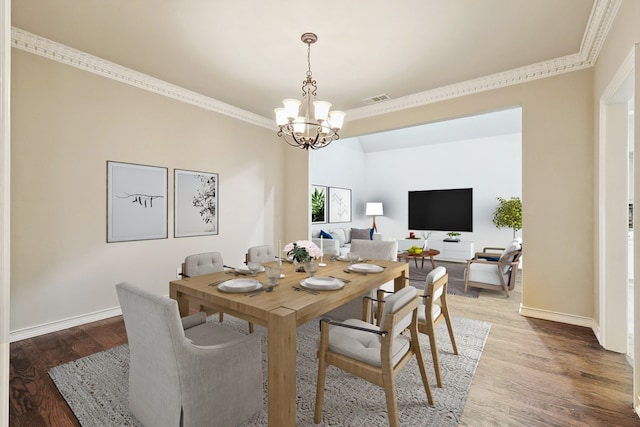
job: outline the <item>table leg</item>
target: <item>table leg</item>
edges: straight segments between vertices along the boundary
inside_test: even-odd
[[[433,270],[434,269],[436,268],[434,261],[434,257],[432,255],[430,258]]]
[[[413,259],[414,257],[415,267],[417,268],[418,267],[417,262],[417,257],[414,256]]]
[[[424,261],[425,257],[423,255],[421,258],[422,262],[421,260],[421,269],[424,269]]]
[[[268,425],[274,427],[296,426],[296,312],[283,307],[279,307],[269,313],[268,318]]]
[[[189,300],[180,292],[178,292],[174,286],[170,284],[170,298],[177,301],[180,315],[180,317],[184,317],[189,315]]]

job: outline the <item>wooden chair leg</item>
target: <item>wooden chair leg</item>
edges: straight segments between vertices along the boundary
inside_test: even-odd
[[[318,353],[318,374],[317,381],[316,398],[314,414],[314,423],[319,424],[322,419],[322,412],[326,373],[327,364],[325,358],[328,347],[328,324],[322,321],[320,325],[321,331],[321,338]]]
[[[415,354],[419,368],[425,390],[428,400],[429,404],[432,405],[434,404],[433,397],[430,387],[428,376],[425,365],[421,346],[420,345],[418,337],[416,332],[415,342],[413,343]],[[413,335],[411,340],[414,340]]]
[[[223,321],[223,317],[224,313],[223,312],[219,312],[219,322],[222,323]]]
[[[382,372],[383,381],[383,385],[385,392],[385,396],[386,400],[389,423],[389,427],[400,427],[396,395],[395,385],[392,373],[390,372],[393,368],[389,365],[385,368],[383,368],[383,374]]]
[[[253,333],[254,331],[254,326],[252,322],[248,322],[248,325],[249,333]]]
[[[443,388],[442,381],[441,372],[437,344],[435,334],[435,328],[432,323],[431,331],[428,333],[431,350],[434,367],[435,372],[437,381],[437,388]]]
[[[449,335],[451,341],[454,354],[457,355],[459,354],[458,351],[453,330],[451,321],[446,303],[443,303],[441,307],[443,315],[444,316]]]

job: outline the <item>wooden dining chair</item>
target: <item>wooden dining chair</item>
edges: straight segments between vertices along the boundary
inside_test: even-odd
[[[415,354],[429,404],[433,405],[433,399],[429,384],[419,340],[417,326],[419,301],[415,287],[408,286],[387,298],[384,305],[382,322],[380,328],[359,319],[349,319],[341,323],[328,319],[321,319],[320,324],[321,334],[318,355],[319,362],[314,420],[316,424],[321,423],[327,365],[332,365],[384,388],[389,421],[389,425],[393,427],[399,426],[399,422],[395,383],[395,377]],[[403,334],[408,328],[409,336]]]
[[[437,382],[437,387],[443,387],[436,335],[436,326],[444,319],[446,323],[454,354],[459,355],[453,330],[447,303],[447,298],[448,275],[445,267],[440,266],[433,270],[427,275],[424,293],[422,297],[423,303],[418,313],[418,328],[419,332],[428,335]]]

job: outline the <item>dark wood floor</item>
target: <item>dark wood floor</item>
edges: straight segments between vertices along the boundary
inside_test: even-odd
[[[606,351],[601,348],[590,329],[523,317],[518,314],[521,293],[519,284],[508,300],[500,294],[483,290],[478,299],[452,296],[448,297],[454,315],[492,322],[492,328],[472,384],[460,425],[469,426],[640,426],[640,421],[632,410],[632,371],[623,355]],[[10,423],[12,427],[54,426],[58,427],[79,425],[47,374],[49,368],[127,342],[126,333],[121,317],[117,317],[11,344],[10,377]]]

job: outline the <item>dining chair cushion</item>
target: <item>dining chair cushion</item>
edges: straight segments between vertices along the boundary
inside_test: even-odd
[[[440,305],[438,304],[433,304],[432,307],[432,319],[436,319],[441,313],[442,310]],[[426,321],[426,314],[424,309],[420,309],[419,311],[418,309],[418,322],[421,323],[425,323]]]
[[[428,290],[428,285],[437,281],[446,274],[446,267],[440,266],[430,272],[427,276],[425,280],[426,285],[425,288],[425,296]],[[441,296],[444,289],[444,287],[439,287],[436,291],[432,297],[434,301],[438,300]]]
[[[380,336],[374,333],[346,328],[337,326],[331,326],[329,336],[329,350],[349,357],[377,367],[381,366],[380,352],[381,344]],[[408,350],[410,345],[410,338],[400,335],[394,339],[392,359],[394,366]],[[349,319],[343,322],[343,323],[364,328],[376,330],[381,330],[376,326],[358,319]]]
[[[192,343],[199,346],[207,346],[225,344],[232,344],[239,339],[244,339],[246,335],[227,327],[213,323],[204,323],[184,330],[185,336]]]
[[[385,331],[385,318],[387,314],[395,312],[416,297],[416,288],[412,286],[407,286],[394,294],[386,298],[385,299],[380,326],[380,330]],[[394,336],[398,335],[408,327],[411,322],[411,316],[407,316],[404,318],[397,322],[393,331],[386,331]]]

